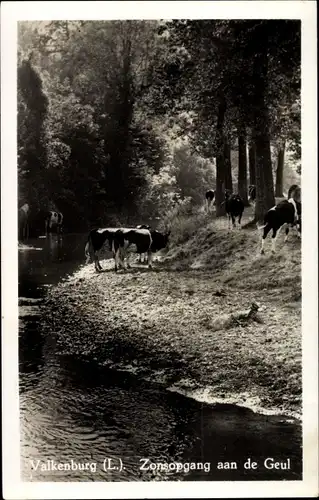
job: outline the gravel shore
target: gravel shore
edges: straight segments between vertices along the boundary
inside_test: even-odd
[[[214,403],[232,403],[248,407],[260,412],[281,414],[299,418],[301,413],[301,308],[300,243],[293,239],[274,256],[269,253],[261,257],[256,251],[258,244],[256,231],[235,231],[229,234],[215,226],[205,228],[197,234],[191,243],[175,245],[162,260],[155,263],[155,270],[149,271],[145,266],[136,264],[130,271],[114,273],[114,262],[110,258],[101,262],[105,272],[96,273],[92,264],[79,268],[73,275],[50,290],[44,305],[43,326],[55,334],[59,353],[90,359],[107,366],[129,371],[137,375],[163,384],[170,390],[177,391],[203,401]],[[248,310],[253,302],[257,302],[259,309],[256,318],[237,318],[237,312]]]

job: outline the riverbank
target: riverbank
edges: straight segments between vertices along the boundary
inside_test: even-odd
[[[239,230],[228,232],[217,221],[204,225],[186,242],[176,242],[164,257],[156,263],[153,272],[138,264],[128,271],[115,273],[113,260],[108,259],[101,262],[106,271],[99,274],[95,272],[92,264],[82,267],[66,280],[51,289],[45,303],[44,326],[55,332],[59,353],[95,360],[102,365],[130,371],[135,374],[164,384],[168,389],[208,402],[234,403],[266,413],[275,413],[300,417],[301,411],[301,305],[300,242],[291,235],[291,240],[284,246],[280,239],[277,256],[258,254],[259,243],[257,231]],[[260,307],[256,316],[246,317],[239,313],[248,311],[254,302]]]

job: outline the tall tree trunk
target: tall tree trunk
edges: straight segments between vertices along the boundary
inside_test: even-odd
[[[238,131],[238,193],[244,201],[245,207],[249,205],[248,201],[247,186],[247,152],[246,135],[244,127],[243,129]]]
[[[284,167],[285,145],[285,141],[279,149],[277,159],[276,179],[275,196],[278,197],[283,197],[283,173]]]
[[[225,167],[224,156],[224,135],[223,131],[225,114],[226,110],[226,102],[224,96],[220,97],[218,112],[216,131],[216,143],[217,147],[216,162],[216,191],[215,195],[216,205],[216,215],[217,217],[225,215],[225,204],[221,205],[224,200]]]
[[[268,79],[268,28],[267,23],[263,22],[254,29],[255,46],[254,73],[254,100],[253,104],[254,114],[254,140],[256,147],[256,194],[255,217],[255,221],[262,221],[266,212],[275,205],[274,188],[272,169],[269,130],[269,116],[266,98]]]
[[[226,137],[224,140],[224,159],[225,179],[225,189],[229,190],[229,191],[233,192],[232,176],[231,161],[231,149],[229,143],[228,144]]]
[[[256,177],[255,173],[256,163],[256,151],[255,144],[251,141],[250,145],[249,146],[249,184],[251,185],[255,185],[256,183]]]

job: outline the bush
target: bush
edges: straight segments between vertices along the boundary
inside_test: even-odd
[[[177,204],[167,213],[164,221],[165,227],[170,229],[171,233],[170,238],[170,242],[174,245],[187,241],[197,232],[199,228],[207,224],[206,214],[200,210],[200,208],[193,206],[191,198],[188,198],[181,201]]]

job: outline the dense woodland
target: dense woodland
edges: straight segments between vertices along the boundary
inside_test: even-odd
[[[70,231],[82,230],[92,226],[132,222],[164,216],[178,204],[203,205],[206,189],[216,189],[216,216],[224,215],[223,194],[226,187],[238,191],[247,204],[247,186],[255,183],[257,190],[255,216],[258,221],[288,187],[283,184],[295,182],[300,172],[300,71],[300,22],[279,20],[197,20],[175,21],[58,21],[42,23],[19,22],[18,85],[18,159],[19,205],[29,203],[32,215],[41,210],[60,210],[64,215],[65,227]]]

